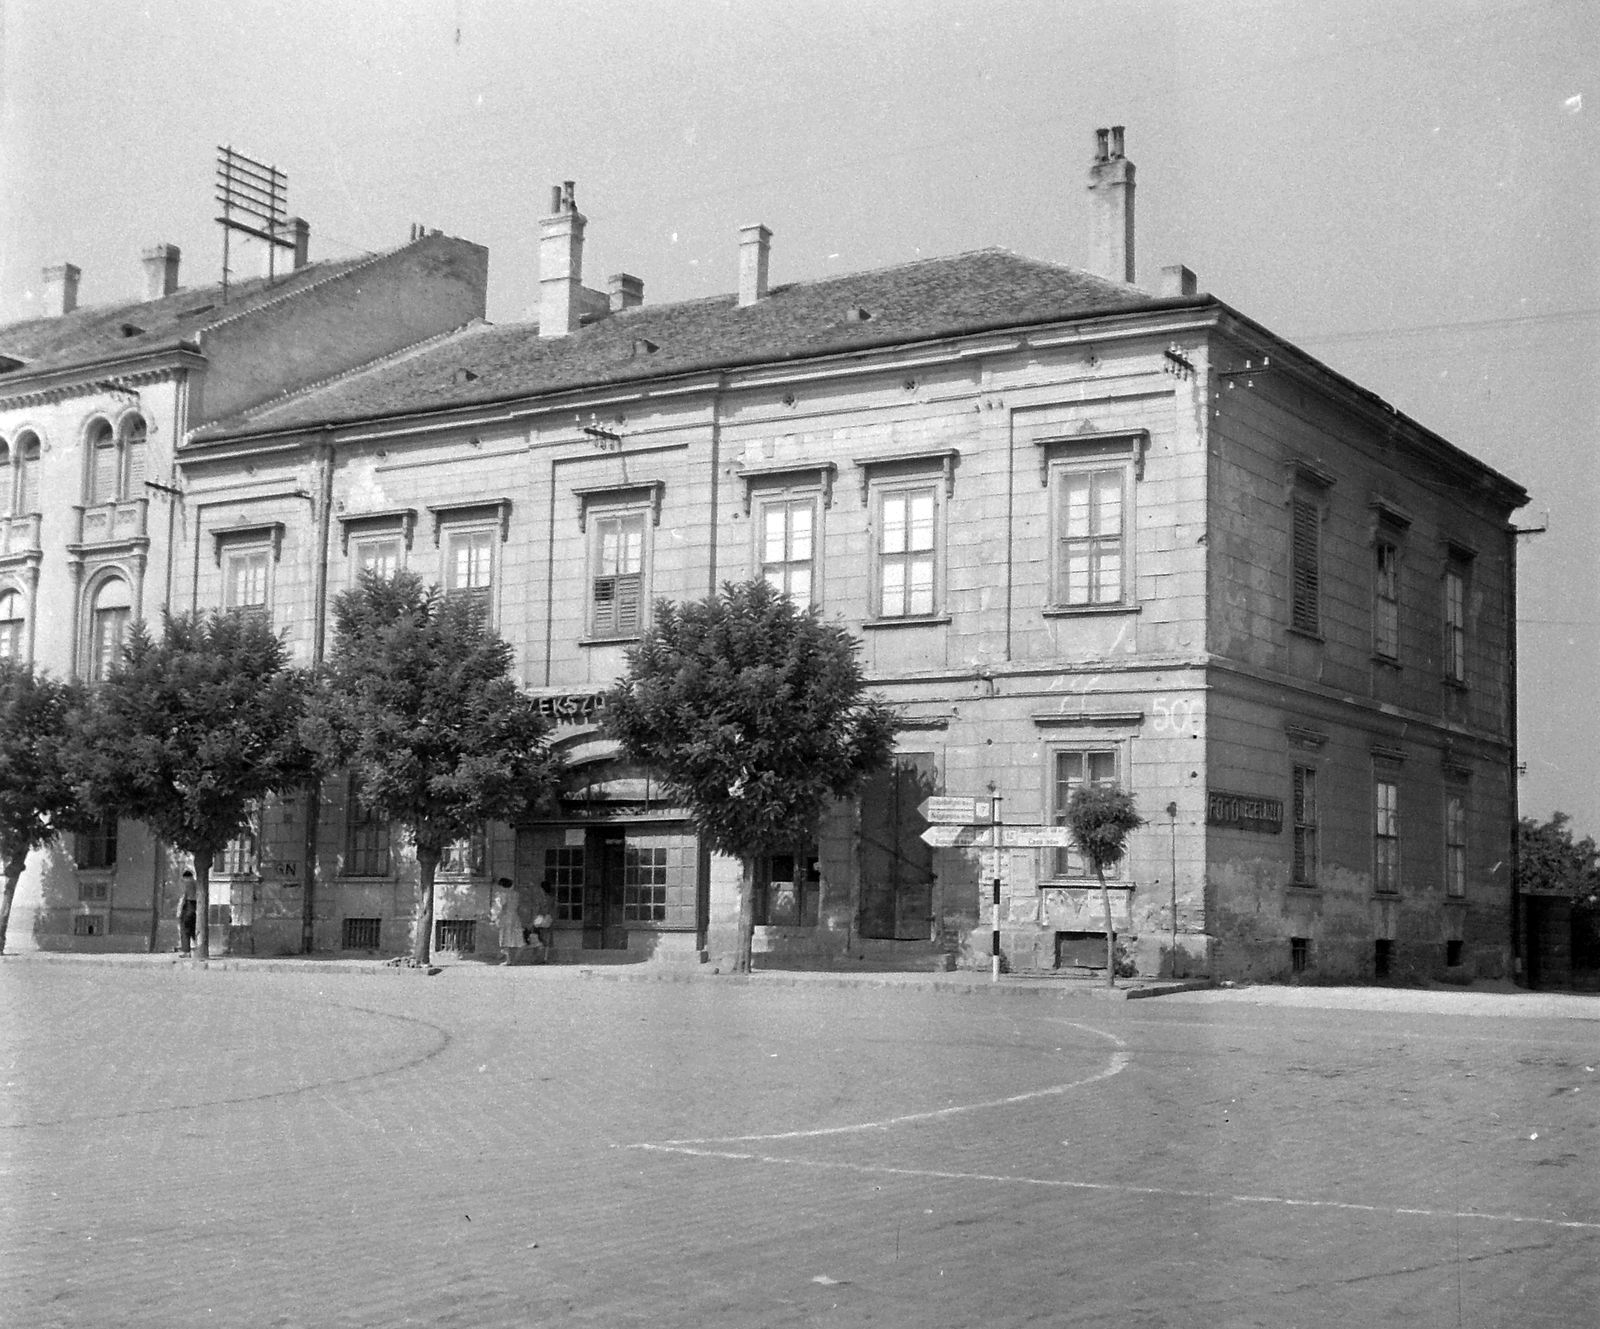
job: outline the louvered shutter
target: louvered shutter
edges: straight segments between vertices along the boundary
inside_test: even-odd
[[[1296,499],[1293,504],[1292,555],[1292,625],[1298,629],[1315,633],[1320,627],[1319,604],[1319,544],[1318,537],[1319,511],[1314,503]]]
[[[103,503],[114,501],[117,496],[117,467],[118,451],[108,435],[105,441],[96,445],[94,449],[92,484],[92,503]]]

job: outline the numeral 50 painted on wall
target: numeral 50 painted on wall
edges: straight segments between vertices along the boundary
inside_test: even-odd
[[[1155,715],[1154,732],[1184,733],[1196,728],[1195,720],[1197,705],[1196,700],[1181,697],[1175,698],[1162,696],[1153,699],[1151,705]]]

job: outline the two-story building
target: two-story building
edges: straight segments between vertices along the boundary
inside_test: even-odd
[[[1184,268],[1167,268],[1156,291],[1133,285],[1132,171],[1117,131],[1100,133],[1089,176],[1097,217],[1094,273],[990,249],[842,277],[772,285],[767,228],[740,231],[736,294],[652,307],[628,273],[600,292],[583,286],[584,219],[568,184],[543,220],[538,320],[467,327],[192,429],[176,452],[185,542],[172,585],[184,604],[234,606],[239,573],[306,657],[328,636],[331,600],[365,568],[410,567],[451,592],[481,597],[516,652],[522,685],[545,700],[569,765],[559,816],[517,827],[491,826],[450,853],[440,875],[437,945],[494,955],[511,930],[501,876],[551,891],[559,958],[724,960],[733,952],[738,869],[708,852],[649,771],[629,767],[600,729],[599,702],[661,599],[702,598],[726,580],[762,576],[857,635],[871,681],[904,715],[896,761],[808,847],[778,846],[756,874],[758,964],[987,964],[989,879],[1002,878],[1002,951],[1013,969],[1087,968],[1103,961],[1105,922],[1098,887],[1073,849],[929,849],[918,807],[930,793],[1000,795],[1005,822],[1053,827],[1081,782],[1126,786],[1148,820],[1110,884],[1114,937],[1127,970],[1244,978],[1510,971],[1515,768],[1514,547],[1508,516],[1526,497],[1521,488],[1207,293]],[[252,902],[256,950],[295,949],[306,917],[318,948],[399,951],[414,924],[414,868],[395,830],[370,818],[353,790],[333,788],[292,878],[272,854],[235,864],[233,900]]]
[[[263,562],[227,558],[228,589],[219,601],[196,601],[196,564],[213,565],[243,540],[238,507],[225,488],[189,502],[178,465],[178,442],[193,429],[483,317],[487,271],[485,249],[434,233],[390,252],[341,261],[309,263],[307,226],[296,219],[293,266],[279,275],[185,289],[179,283],[180,251],[170,244],[146,250],[144,299],[79,307],[80,268],[68,263],[45,270],[42,316],[0,328],[0,656],[28,661],[41,670],[94,682],[114,664],[130,622],[219,603],[246,609],[264,595],[269,572]],[[159,943],[167,893],[180,870],[136,823],[111,818],[95,834],[76,836],[32,857],[18,891],[9,933],[10,945],[140,950]],[[290,494],[299,521],[316,520],[316,495]],[[309,664],[309,642],[295,642],[298,660]],[[239,478],[255,492],[247,469]]]

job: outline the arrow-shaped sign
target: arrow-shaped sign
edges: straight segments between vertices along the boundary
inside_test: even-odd
[[[990,799],[962,796],[933,796],[924,800],[918,807],[917,811],[928,823],[943,824],[959,824],[986,823],[990,821]]]
[[[992,848],[992,829],[987,826],[961,825],[932,825],[922,833],[921,839],[934,848]]]
[[[1035,826],[1009,825],[1000,827],[1003,847],[1016,849],[1053,847],[1068,848],[1074,844],[1070,828],[1063,826]]]

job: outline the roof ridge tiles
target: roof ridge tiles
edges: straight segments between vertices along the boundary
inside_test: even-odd
[[[430,237],[420,236],[406,244],[391,249],[370,252],[363,258],[342,261],[348,264],[317,279],[304,283],[200,326],[193,331],[201,333],[223,327],[283,303],[327,284],[363,270],[383,259],[398,254]]]

